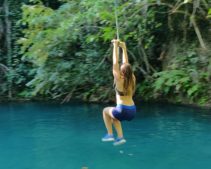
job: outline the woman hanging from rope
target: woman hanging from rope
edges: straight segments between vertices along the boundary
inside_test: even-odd
[[[116,102],[117,106],[115,107],[108,107],[104,108],[103,113],[103,117],[105,125],[107,130],[107,134],[102,138],[102,141],[106,142],[107,141],[115,141],[113,145],[119,145],[125,143],[126,141],[123,136],[123,133],[121,125],[121,121],[125,120],[129,121],[133,119],[136,113],[136,107],[132,98],[135,90],[135,81],[136,83],[135,77],[133,73],[131,65],[128,62],[128,58],[127,51],[125,43],[114,39],[113,41],[112,39],[113,47],[113,70],[114,82],[116,94]],[[120,68],[118,60],[119,60],[118,48],[119,46],[122,50],[122,64]],[[117,134],[117,139],[115,140],[113,135],[112,124],[113,124],[116,130]]]

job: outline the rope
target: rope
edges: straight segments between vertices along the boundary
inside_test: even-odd
[[[116,29],[117,33],[116,31],[117,39],[119,39],[119,29],[118,16],[117,9],[118,5],[117,0],[115,0],[115,19],[116,25]]]

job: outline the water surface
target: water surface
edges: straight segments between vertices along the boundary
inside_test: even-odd
[[[127,141],[124,145],[115,147],[110,143],[102,143],[101,138],[105,133],[105,128],[102,119],[102,108],[107,105],[87,104],[75,102],[63,105],[54,103],[14,103],[0,104],[0,168],[5,169],[80,169],[85,166],[91,169],[197,169],[201,168],[206,169],[210,169],[211,163],[211,111],[194,108],[180,106],[160,104],[139,104],[136,118],[132,121],[123,123],[124,134]]]

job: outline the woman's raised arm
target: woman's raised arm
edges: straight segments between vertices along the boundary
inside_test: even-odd
[[[120,75],[119,70],[119,65],[118,60],[119,62],[118,46],[119,40],[112,40],[113,46],[113,74],[114,78],[119,78]]]
[[[121,47],[123,52],[122,57],[122,63],[128,63],[128,61],[127,48],[125,42],[119,42],[119,46]]]

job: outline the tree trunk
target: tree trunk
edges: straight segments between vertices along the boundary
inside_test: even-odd
[[[7,76],[8,86],[8,96],[11,100],[12,96],[12,70],[11,72],[12,68],[12,55],[11,38],[11,21],[9,16],[10,14],[9,8],[9,4],[8,0],[4,0],[4,5],[3,5],[5,16],[5,20],[6,36],[6,43],[7,59],[7,66],[9,69]]]
[[[199,41],[202,48],[205,49],[206,49],[206,47],[205,43],[203,39],[200,31],[195,20],[194,16],[191,16],[190,21],[191,19],[191,23],[193,24],[194,29]]]

